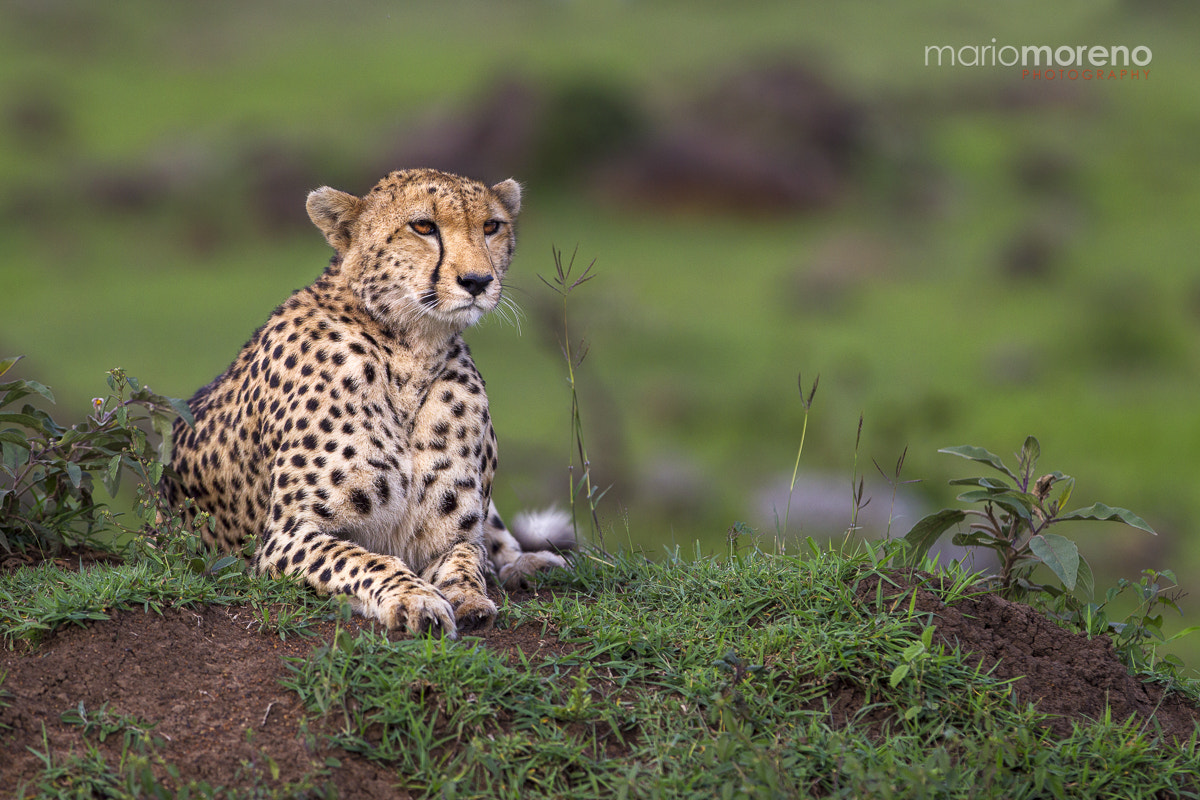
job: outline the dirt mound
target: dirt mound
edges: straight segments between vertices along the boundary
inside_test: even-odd
[[[249,786],[278,779],[293,781],[315,775],[317,784],[332,783],[342,797],[396,797],[395,776],[384,766],[327,746],[319,731],[304,727],[299,699],[279,684],[287,672],[282,656],[304,657],[335,635],[333,621],[315,624],[316,637],[280,637],[259,632],[258,619],[245,607],[211,607],[194,610],[170,609],[161,614],[124,611],[105,621],[58,630],[32,652],[5,652],[0,659],[9,708],[0,708],[0,785],[5,795],[41,775],[46,765],[28,748],[51,753],[57,764],[70,753],[80,753],[80,727],[61,718],[81,705],[93,719],[106,703],[108,712],[154,723],[162,759],[176,766],[183,780],[205,780],[212,786]],[[969,651],[1000,678],[1019,678],[1014,685],[1019,700],[1036,702],[1043,711],[1057,715],[1051,722],[1056,733],[1067,734],[1072,720],[1100,718],[1107,701],[1118,719],[1135,713],[1180,740],[1189,737],[1200,714],[1182,698],[1128,676],[1107,639],[1070,634],[1030,609],[987,594],[946,606],[933,591],[917,586],[917,610],[931,615],[940,641]],[[484,645],[508,656],[560,653],[574,648],[541,635],[539,625],[486,632]],[[901,581],[877,591],[878,577],[862,581],[858,597],[865,604],[910,593],[913,587]],[[121,757],[122,734],[111,735],[98,747],[112,765]],[[854,717],[853,697],[836,697],[846,719]],[[372,624],[357,618],[348,624],[352,632]]]
[[[215,606],[197,609],[166,609],[161,615],[133,611],[114,614],[112,620],[59,629],[30,653],[5,652],[0,657],[0,673],[8,672],[2,687],[10,707],[0,709],[0,796],[12,796],[23,782],[37,782],[46,765],[27,748],[51,753],[57,763],[72,752],[79,754],[80,726],[61,720],[62,714],[83,707],[93,719],[106,703],[108,712],[156,724],[151,733],[163,740],[157,752],[179,770],[180,778],[228,787],[276,782],[271,773],[277,768],[280,781],[298,781],[328,768],[329,775],[316,777],[317,786],[332,782],[341,797],[398,797],[395,775],[384,766],[325,744],[318,730],[307,734],[301,725],[302,709],[299,699],[279,683],[289,673],[282,657],[308,657],[314,648],[333,639],[337,625],[331,621],[314,624],[315,637],[274,635],[259,632],[259,620],[248,608]],[[526,626],[518,630],[496,629],[482,634],[488,646],[502,653],[548,654],[570,648],[539,636],[540,628]],[[122,733],[110,736],[98,747],[111,765],[119,762],[123,743]],[[342,626],[355,633],[374,624],[357,617]],[[330,767],[326,758],[334,758],[341,765]]]
[[[1118,658],[1110,639],[1105,636],[1092,638],[1066,630],[1032,608],[991,594],[981,594],[946,605],[936,593],[920,586],[927,581],[936,587],[937,578],[927,575],[911,581],[892,576],[897,586],[886,586],[880,596],[892,607],[901,596],[905,605],[916,584],[916,611],[930,616],[936,631],[934,641],[970,654],[970,659],[1002,680],[1015,679],[1014,692],[1019,701],[1036,703],[1041,712],[1052,715],[1050,726],[1059,737],[1069,735],[1072,721],[1102,720],[1107,703],[1114,719],[1123,720],[1134,714],[1160,728],[1166,737],[1186,741],[1192,734],[1200,714],[1184,696],[1166,691],[1158,684],[1142,682],[1130,674]],[[874,575],[861,583],[856,596],[865,601],[876,597],[880,579]]]

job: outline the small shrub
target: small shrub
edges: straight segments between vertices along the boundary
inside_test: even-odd
[[[117,494],[125,468],[143,474],[149,483],[156,485],[171,454],[171,426],[177,414],[190,421],[191,413],[184,401],[158,395],[118,368],[108,372],[109,396],[92,400],[92,410],[82,423],[66,427],[29,402],[18,411],[5,410],[34,395],[54,403],[50,389],[34,380],[19,380],[0,384],[0,548],[7,552],[31,550],[49,556],[66,548],[95,542],[93,536],[111,520],[104,505],[93,498],[94,483],[98,478],[111,497]],[[21,357],[0,360],[0,377],[9,371]],[[153,445],[141,425],[145,423],[160,437],[159,445]]]
[[[1014,472],[1000,458],[985,449],[969,446],[944,448],[938,451],[987,465],[1005,476],[1001,478],[987,476],[952,480],[950,484],[975,487],[958,496],[960,502],[981,504],[983,508],[943,509],[920,520],[905,537],[909,547],[905,560],[912,567],[922,562],[931,546],[949,529],[971,519],[968,531],[955,534],[952,540],[958,546],[990,548],[1000,557],[1000,574],[984,579],[1010,599],[1026,599],[1031,593],[1046,592],[1055,596],[1081,587],[1090,595],[1094,585],[1091,569],[1073,541],[1048,529],[1052,526],[1072,520],[1118,521],[1155,535],[1148,523],[1128,510],[1099,504],[1064,512],[1074,486],[1074,478],[1057,471],[1034,478],[1041,447],[1037,439],[1029,435],[1018,455],[1019,463]],[[1062,588],[1032,583],[1033,570],[1042,563],[1060,580]],[[1057,498],[1050,498],[1058,485]]]
[[[949,529],[970,520],[968,531],[956,533],[951,541],[958,546],[990,548],[1000,557],[1000,572],[982,579],[1010,599],[1036,602],[1046,606],[1062,620],[1091,635],[1109,634],[1122,661],[1131,669],[1176,672],[1183,664],[1174,656],[1158,657],[1157,646],[1200,629],[1196,625],[1167,638],[1164,634],[1162,609],[1180,610],[1175,597],[1165,591],[1161,580],[1175,581],[1171,571],[1146,570],[1137,585],[1122,578],[1099,605],[1093,601],[1094,578],[1090,567],[1073,541],[1048,529],[1065,521],[1117,521],[1155,535],[1154,531],[1142,518],[1126,509],[1099,504],[1064,512],[1074,486],[1074,478],[1057,471],[1034,478],[1041,447],[1037,439],[1029,435],[1019,453],[1016,471],[991,452],[974,446],[947,447],[939,451],[987,465],[1003,475],[955,479],[950,484],[974,487],[957,497],[962,503],[981,504],[983,508],[943,509],[920,520],[906,535],[905,565],[921,565],[930,547]],[[1133,588],[1141,596],[1138,606],[1121,621],[1109,620],[1105,610],[1117,597]],[[1059,581],[1058,586],[1034,583],[1031,576],[1038,565],[1045,565]]]
[[[1127,667],[1135,671],[1167,673],[1180,678],[1186,665],[1178,656],[1158,653],[1158,646],[1200,631],[1200,626],[1189,626],[1168,637],[1164,632],[1164,609],[1183,615],[1178,600],[1182,593],[1178,591],[1176,577],[1171,570],[1144,569],[1136,584],[1122,577],[1114,587],[1108,588],[1103,603],[1089,602],[1083,605],[1067,602],[1068,598],[1061,598],[1058,610],[1081,629],[1092,635],[1107,633],[1112,639],[1116,650]],[[1117,598],[1130,590],[1138,598],[1137,606],[1121,621],[1111,620],[1106,611]]]

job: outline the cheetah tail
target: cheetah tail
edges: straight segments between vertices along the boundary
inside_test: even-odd
[[[570,515],[560,509],[552,507],[541,511],[523,512],[514,517],[511,526],[511,532],[525,551],[542,550],[566,551],[577,549],[577,542]]]

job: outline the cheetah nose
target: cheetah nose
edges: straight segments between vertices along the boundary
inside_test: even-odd
[[[458,284],[464,288],[468,293],[474,297],[479,295],[483,292],[493,280],[493,276],[489,275],[473,273],[468,274],[457,277]]]

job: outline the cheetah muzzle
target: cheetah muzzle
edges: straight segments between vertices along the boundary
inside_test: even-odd
[[[457,636],[459,631],[491,627],[498,611],[486,592],[486,575],[493,571],[506,586],[518,585],[535,570],[567,565],[555,552],[575,545],[568,518],[556,511],[528,518],[509,533],[490,500],[498,456],[484,385],[460,333],[502,302],[504,279],[515,249],[514,221],[521,207],[521,187],[512,179],[490,186],[430,169],[393,172],[361,198],[325,187],[308,195],[307,212],[335,252],[323,275],[279,306],[227,370],[189,400],[196,424],[175,423],[172,472],[162,485],[170,502],[190,497],[216,520],[215,530],[204,534],[205,545],[237,551],[249,537],[257,537],[255,569],[273,575],[298,575],[320,592],[347,594],[356,610],[393,628]]]

